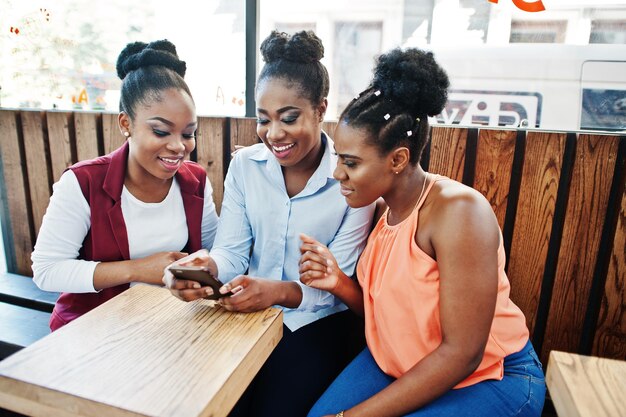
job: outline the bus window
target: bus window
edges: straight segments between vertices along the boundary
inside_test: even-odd
[[[581,84],[582,96],[580,129],[592,130],[626,131],[626,62],[606,61],[588,61],[583,63],[582,70]]]

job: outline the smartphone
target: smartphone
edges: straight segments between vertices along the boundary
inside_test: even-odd
[[[207,270],[201,266],[181,266],[176,265],[169,267],[169,271],[177,278],[199,282],[203,286],[209,286],[214,290],[214,294],[205,298],[216,300],[219,298],[232,295],[232,292],[222,294],[218,291],[224,284],[216,278]]]

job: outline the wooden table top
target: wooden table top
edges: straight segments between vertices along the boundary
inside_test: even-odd
[[[282,337],[282,310],[274,308],[251,314],[229,312],[213,305],[211,301],[203,300],[187,303],[174,298],[167,289],[144,285],[137,285],[66,326],[0,362],[0,407],[35,416],[174,416],[179,417],[226,416]]]
[[[559,416],[620,417],[626,416],[626,361],[586,356],[557,351],[551,351],[547,368],[546,381],[552,401]]]

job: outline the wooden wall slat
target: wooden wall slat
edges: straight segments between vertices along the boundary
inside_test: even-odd
[[[525,312],[528,328],[533,335],[543,276],[545,269],[556,203],[559,180],[561,176],[566,137],[565,133],[528,132],[526,139],[526,147],[511,249],[508,261],[508,276],[511,283],[511,299]]]
[[[465,161],[465,155],[467,144],[467,138],[468,130],[464,128],[456,128],[433,126],[431,136],[429,171],[435,173],[445,176],[462,183]]]
[[[324,131],[332,138],[334,137],[334,133],[337,123],[336,121],[324,121],[322,124],[322,130]]]
[[[22,128],[29,184],[34,228],[35,235],[37,234],[41,225],[43,217],[47,208],[51,192],[51,182],[47,165],[46,154],[46,146],[44,140],[42,120],[42,113],[38,111],[24,111],[21,113],[22,123]]]
[[[32,275],[30,264],[30,255],[32,248],[32,244],[30,228],[31,220],[27,207],[27,191],[23,174],[26,170],[25,160],[21,156],[19,143],[17,119],[18,115],[16,111],[2,110],[0,114],[0,154],[2,161],[4,188],[6,195],[2,195],[3,202],[9,210],[2,213],[9,218],[2,218],[5,242],[12,240],[12,248],[5,246],[5,251],[8,256],[13,255],[13,259],[7,259],[7,268],[9,272],[25,275]]]
[[[121,133],[119,128],[118,119],[118,113],[103,113],[102,116],[103,134],[104,150],[104,154],[107,154],[115,150],[121,146],[125,141],[125,137]]]
[[[475,177],[473,187],[484,195],[490,203],[496,215],[500,228],[503,229],[506,212],[510,178],[515,149],[516,131],[510,130],[481,130],[479,134],[475,170]]]
[[[213,197],[216,207],[217,212],[220,213],[223,196],[224,186],[224,159],[225,155],[224,144],[229,142],[224,139],[224,134],[226,126],[226,119],[222,118],[198,117],[198,127],[196,135],[196,142],[197,162],[204,167],[213,188]]]
[[[230,149],[231,151],[235,149],[235,145],[249,146],[260,142],[256,132],[256,120],[252,118],[230,118]]]
[[[619,212],[606,281],[592,352],[592,355],[626,360],[626,194],[622,185],[621,207]]]
[[[65,169],[73,163],[71,148],[71,140],[70,136],[69,125],[71,118],[71,113],[67,112],[47,112],[47,124],[50,152],[53,182],[57,182]]]
[[[579,347],[596,262],[612,180],[618,147],[618,138],[614,137],[580,134],[577,140],[575,159],[570,186],[568,204],[564,222],[562,238],[550,307],[541,355],[542,358],[547,358],[551,350],[577,352]]]
[[[99,156],[98,148],[97,121],[98,113],[93,113],[75,112],[75,123],[76,141],[77,157],[78,161],[88,160]]]

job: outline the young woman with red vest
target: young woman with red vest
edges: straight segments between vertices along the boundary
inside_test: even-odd
[[[388,208],[372,231],[357,267],[358,283],[350,279],[339,268],[330,249],[308,236],[302,236],[301,281],[313,287],[328,290],[364,317],[367,347],[337,378],[309,413],[309,417],[332,416],[350,417],[433,416],[540,416],[546,389],[541,365],[530,341],[523,313],[509,298],[510,286],[505,271],[505,255],[502,237],[491,205],[480,192],[448,178],[424,171],[418,163],[429,138],[428,117],[440,113],[447,99],[448,76],[429,53],[416,49],[396,49],[379,57],[371,86],[354,98],[341,115],[335,133],[335,148],[339,160],[333,176],[341,183],[341,193],[351,207],[362,207],[382,197]]]
[[[218,222],[210,184],[202,167],[185,159],[195,147],[197,120],[193,98],[184,79],[186,64],[178,58],[174,45],[165,39],[147,44],[139,42],[128,44],[117,59],[117,73],[122,80],[119,121],[119,128],[127,140],[120,148],[107,155],[78,163],[68,168],[56,184],[38,236],[32,258],[35,283],[44,290],[62,292],[51,315],[50,328],[55,330],[125,290],[134,282],[162,285],[163,268],[191,252],[212,246]]]

